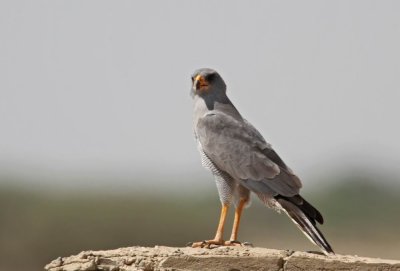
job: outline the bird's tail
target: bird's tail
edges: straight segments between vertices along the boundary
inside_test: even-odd
[[[291,198],[282,197],[276,198],[279,203],[287,214],[292,220],[309,239],[315,244],[327,255],[334,254],[334,252],[330,245],[316,225],[316,221],[322,224],[323,223],[323,219],[320,213],[310,204],[301,197],[298,194],[296,200],[301,199],[302,203],[298,205],[295,200],[291,200]]]

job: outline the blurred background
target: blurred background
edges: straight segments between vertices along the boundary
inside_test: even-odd
[[[0,1],[0,270],[41,270],[51,259],[78,253],[82,250],[110,249],[135,245],[150,246],[157,245],[184,246],[187,242],[207,239],[214,236],[220,208],[217,192],[211,174],[202,169],[192,133],[192,102],[189,94],[191,73],[202,66],[217,69],[226,81],[231,99],[245,117],[253,123],[303,181],[303,195],[324,213],[326,223],[321,228],[337,253],[400,259],[400,172],[400,129],[399,125],[400,107],[400,2],[395,1],[142,1]],[[317,250],[286,217],[264,207],[255,198],[251,207],[244,213],[239,239],[268,248],[303,250]],[[232,220],[227,223],[228,236]]]

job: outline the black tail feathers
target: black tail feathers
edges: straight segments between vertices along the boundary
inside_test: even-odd
[[[288,215],[293,221],[308,238],[315,244],[327,255],[334,254],[334,252],[330,245],[316,225],[316,222],[323,224],[323,218],[319,211],[310,204],[299,195],[292,197],[286,197],[278,195],[275,198],[279,203]]]

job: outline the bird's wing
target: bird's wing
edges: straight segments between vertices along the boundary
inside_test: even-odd
[[[292,196],[298,194],[301,184],[300,180],[295,176],[261,135],[249,122],[237,119],[227,114],[217,111],[213,111],[208,113],[199,119],[195,128],[196,134],[204,152],[218,168],[226,172],[236,179],[245,182],[246,187],[257,193],[266,193],[274,195]]]

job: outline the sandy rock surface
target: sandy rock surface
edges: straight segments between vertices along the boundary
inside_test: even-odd
[[[199,248],[155,246],[157,247],[130,247],[104,251],[84,251],[76,255],[68,257],[60,257],[45,266],[45,270],[52,271],[93,271],[98,270],[107,271],[166,270],[188,270],[240,271],[249,270],[361,270],[400,270],[400,261],[361,257],[346,255],[325,256],[313,253],[287,251],[262,248],[240,247],[220,247],[212,249]]]

